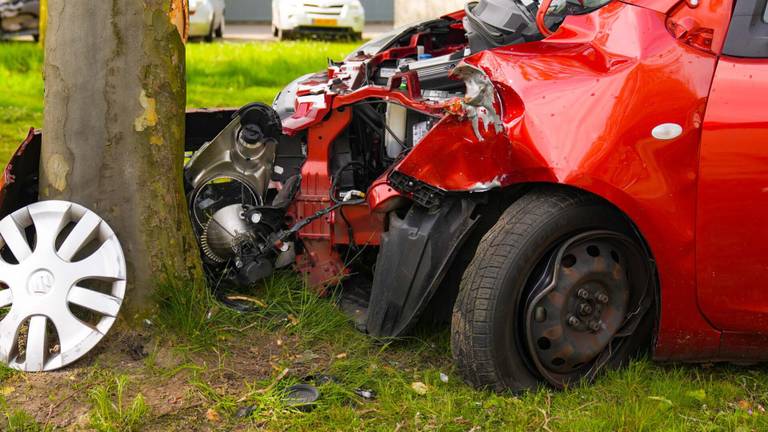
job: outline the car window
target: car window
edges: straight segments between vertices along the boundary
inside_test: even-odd
[[[766,3],[766,5],[764,9],[763,16],[763,22],[768,23],[768,3]]]
[[[748,58],[763,58],[768,59],[768,0],[736,0],[736,4],[728,31],[723,53],[730,56]]]

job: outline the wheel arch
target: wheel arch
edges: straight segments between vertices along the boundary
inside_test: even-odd
[[[599,192],[585,186],[549,181],[531,181],[517,183],[483,193],[480,200],[485,203],[478,206],[476,212],[481,221],[471,236],[457,253],[451,271],[445,277],[439,289],[433,296],[427,310],[421,319],[429,319],[442,322],[449,316],[458,295],[458,286],[464,271],[474,256],[480,242],[496,223],[503,212],[517,200],[534,190],[548,189],[553,192],[562,191],[572,194],[583,194],[591,196],[603,205],[614,210],[623,216],[627,225],[633,231],[633,237],[645,252],[650,263],[654,285],[653,290],[653,310],[657,327],[660,318],[661,292],[660,288],[661,284],[653,250],[641,228],[627,211],[627,207],[632,208],[629,197],[622,196],[621,191],[604,191],[598,187]],[[475,194],[467,194],[466,199],[479,199]],[[611,188],[606,184],[606,190]]]

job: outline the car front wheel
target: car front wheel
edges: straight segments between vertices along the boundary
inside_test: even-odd
[[[518,391],[535,388],[544,383],[559,389],[582,380],[591,380],[603,369],[619,367],[649,346],[655,321],[653,310],[656,283],[652,263],[631,225],[621,213],[597,198],[580,192],[546,187],[528,193],[510,206],[481,242],[462,280],[460,293],[454,308],[452,324],[452,351],[460,372],[467,381],[478,387]]]

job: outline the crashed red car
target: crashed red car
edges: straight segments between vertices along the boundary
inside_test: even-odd
[[[335,289],[359,329],[377,337],[401,336],[421,320],[451,320],[453,354],[463,376],[473,385],[519,390],[545,383],[558,388],[624,363],[633,355],[650,347],[656,360],[756,362],[768,359],[768,298],[761,287],[768,282],[768,229],[762,210],[768,183],[768,152],[760,143],[768,138],[768,13],[765,0],[685,0],[566,1],[482,0],[457,13],[395,31],[366,45],[323,72],[300,78],[281,92],[272,107],[254,103],[239,110],[196,111],[188,113],[187,148],[191,153],[185,171],[191,215],[208,272],[231,287],[247,287],[283,267],[294,266],[319,293]],[[40,136],[32,133],[6,169],[0,194],[0,216],[35,200]]]

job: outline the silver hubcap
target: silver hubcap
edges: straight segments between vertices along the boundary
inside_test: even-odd
[[[8,312],[0,322],[0,361],[14,368],[27,371],[41,371],[57,369],[78,359],[94,347],[113,325],[125,294],[126,265],[124,255],[118,239],[108,225],[96,214],[77,204],[58,201],[42,201],[19,210],[0,221],[0,307]]]

